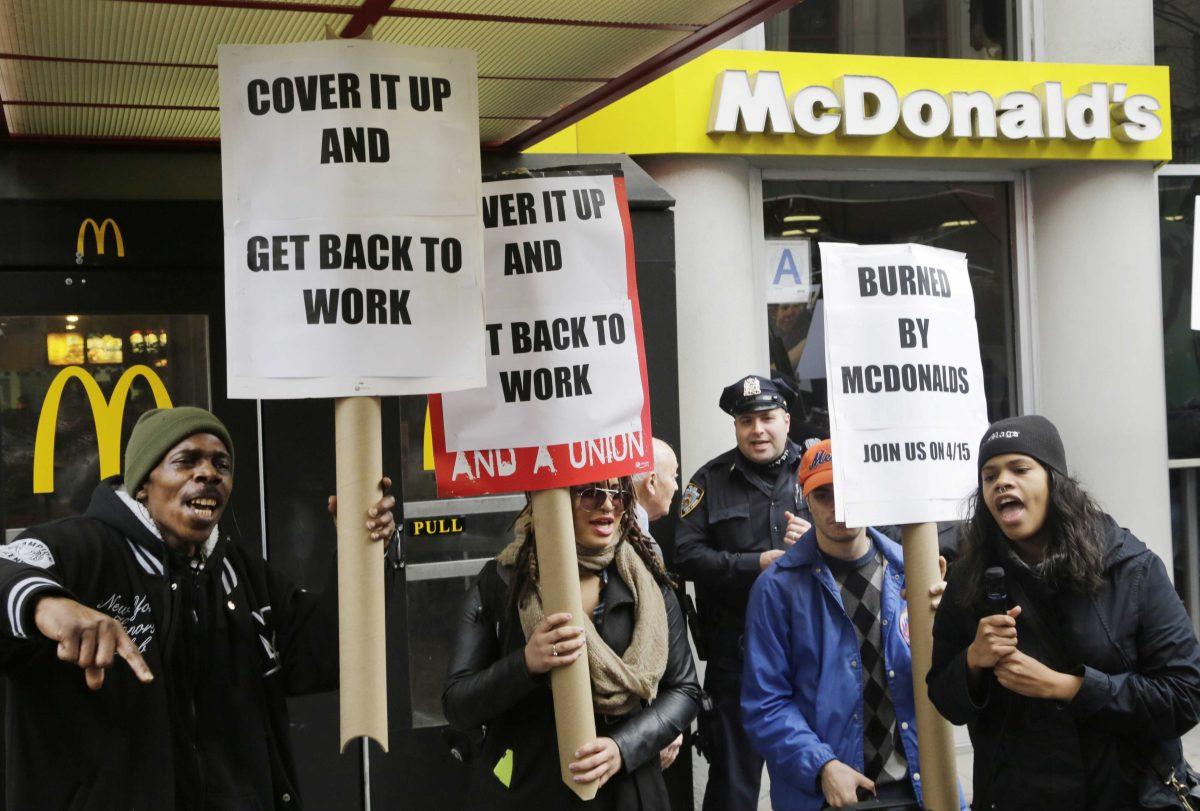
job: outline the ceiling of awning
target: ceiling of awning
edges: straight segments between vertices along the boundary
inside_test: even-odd
[[[358,36],[371,24],[375,41],[474,49],[478,53],[481,144],[486,148],[511,151],[530,145],[798,1],[793,0],[306,0],[0,0],[0,142],[45,141],[186,144],[217,144],[219,132],[216,57],[218,44],[298,42],[322,38],[327,27],[340,36]]]

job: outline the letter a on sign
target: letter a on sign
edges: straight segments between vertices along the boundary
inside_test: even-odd
[[[796,240],[769,240],[765,242],[764,254],[769,275],[767,280],[768,304],[793,303],[807,303],[810,293],[810,242],[806,238]]]
[[[782,252],[776,270],[773,285],[779,285],[784,282],[784,276],[790,277],[790,285],[803,284],[791,249],[785,248]]]

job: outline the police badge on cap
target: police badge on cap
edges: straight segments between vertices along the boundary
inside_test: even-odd
[[[745,413],[781,408],[788,410],[794,393],[783,380],[773,380],[754,375],[749,375],[726,387],[723,391],[719,401],[719,407],[727,413],[734,416]]]

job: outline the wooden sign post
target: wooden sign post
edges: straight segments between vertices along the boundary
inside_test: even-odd
[[[988,421],[973,295],[966,254],[922,245],[860,245],[822,243],[826,373],[829,381],[830,417],[834,456],[835,516],[850,527],[901,525],[907,600],[907,640],[910,645],[913,695],[918,744],[919,778],[914,774],[926,809],[953,811],[959,807],[952,729],[930,702],[926,684],[933,648],[930,588],[940,580],[936,524],[929,522],[957,520],[963,500],[978,482],[973,448]]]
[[[489,179],[484,183],[485,285],[488,332],[487,387],[430,398],[430,449],[440,497],[531,491],[540,594],[545,615],[568,612],[576,626],[584,623],[570,486],[582,485],[653,470],[649,399],[632,238],[624,180],[616,166],[545,170]],[[550,676],[562,782],[584,801],[597,796],[598,783],[577,783],[568,768],[580,746],[596,739],[596,722],[588,658],[584,655],[570,665],[552,668]]]
[[[383,544],[373,541],[365,526],[367,510],[381,497],[382,453],[379,397],[455,391],[484,385],[483,238],[479,214],[480,172],[476,55],[465,49],[436,49],[369,41],[340,39],[275,45],[223,45],[218,49],[225,246],[225,290],[228,391],[230,398],[279,399],[334,398],[337,493],[341,750],[354,738],[369,737],[388,750]],[[363,274],[367,268],[411,271]],[[381,76],[397,80],[381,91]]]

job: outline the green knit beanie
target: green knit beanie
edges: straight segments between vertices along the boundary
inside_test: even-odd
[[[210,433],[221,439],[229,453],[232,465],[233,455],[233,446],[228,430],[216,416],[205,409],[184,406],[166,409],[153,409],[141,415],[132,432],[124,454],[124,486],[127,493],[135,495],[148,476],[171,448],[188,437],[200,433]]]

